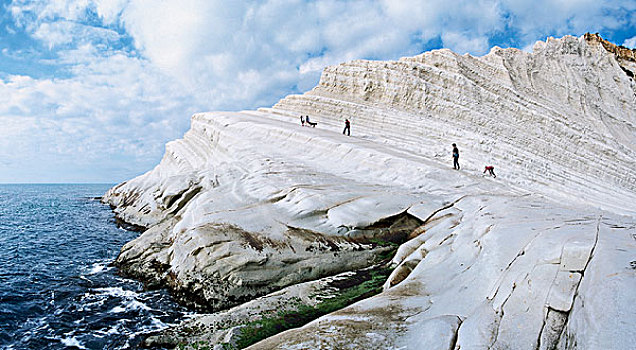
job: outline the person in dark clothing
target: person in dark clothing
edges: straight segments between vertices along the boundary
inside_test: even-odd
[[[310,118],[308,114],[305,118],[305,122],[310,126],[314,127],[318,124],[316,122],[312,122],[311,123]]]
[[[347,136],[350,136],[350,121],[347,119],[345,119],[345,127],[343,131],[343,136],[345,133],[346,131]]]
[[[459,170],[460,168],[458,160],[459,158],[459,151],[455,143],[452,144],[453,148],[452,154],[454,163],[454,169]]]
[[[302,116],[300,116],[301,126],[304,126],[305,122],[304,116],[300,115]]]
[[[484,172],[484,173],[489,172],[489,175],[492,175],[495,179],[496,177],[496,176],[494,172],[494,166],[486,166]]]

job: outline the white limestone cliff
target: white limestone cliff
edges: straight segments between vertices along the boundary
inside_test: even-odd
[[[496,48],[483,57],[462,56],[445,49],[393,62],[355,61],[326,68],[317,87],[303,95],[287,96],[273,107],[257,111],[204,113],[193,116],[191,130],[180,140],[169,143],[161,163],[150,172],[112,188],[104,197],[123,221],[149,228],[137,239],[125,245],[117,261],[123,272],[155,285],[168,285],[183,301],[212,312],[235,306],[243,315],[251,300],[262,295],[260,310],[292,292],[292,286],[379,264],[392,247],[382,242],[401,243],[391,263],[393,270],[380,294],[253,345],[255,349],[363,348],[393,349],[628,348],[635,343],[636,299],[636,61],[633,51],[617,47],[594,35],[538,41],[532,53]],[[451,169],[450,143],[459,145],[461,171]],[[204,338],[213,342],[239,331],[234,322],[231,329]],[[318,127],[300,127],[299,115],[310,115]],[[341,135],[344,118],[352,120],[352,137]],[[495,165],[496,180],[482,174],[484,165]],[[208,319],[228,319],[223,313]]]

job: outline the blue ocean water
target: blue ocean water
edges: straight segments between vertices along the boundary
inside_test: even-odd
[[[121,246],[140,234],[116,227],[111,209],[94,198],[104,194],[110,185],[83,185],[0,185],[0,349],[113,349],[136,348],[146,334],[163,328],[181,318],[187,312],[175,303],[166,291],[144,291],[141,283],[117,276],[117,269],[109,264],[116,258]]]

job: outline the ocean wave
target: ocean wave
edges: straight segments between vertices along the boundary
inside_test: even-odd
[[[110,261],[106,262],[97,262],[91,265],[91,267],[89,271],[88,270],[88,275],[92,275],[111,270],[113,267],[107,265],[111,262]]]
[[[126,290],[121,287],[105,287],[101,288],[96,288],[92,290],[99,293],[99,294],[117,297],[126,297],[131,298],[135,297],[139,295],[139,293],[131,290]]]
[[[0,312],[0,349],[113,349],[136,348],[145,334],[164,327],[163,322],[171,322],[180,318],[183,309],[173,302],[165,291],[144,291],[142,283],[116,274],[117,268],[112,264],[122,245],[136,237],[137,233],[118,229],[112,219],[113,215],[109,207],[96,202],[77,198],[95,196],[106,191],[107,186],[20,186],[7,188],[0,185],[0,195],[13,199],[0,209],[6,229],[0,237],[0,254],[3,270],[0,277],[0,303],[4,312]],[[52,200],[57,206],[50,211]]]
[[[62,344],[68,347],[73,347],[81,349],[87,349],[86,347],[81,344],[77,338],[73,336],[74,337],[70,337],[64,338],[59,339]]]
[[[133,300],[129,300],[122,305],[124,306],[117,306],[110,310],[111,313],[119,313],[131,311],[136,310],[142,310],[149,311],[153,309],[149,307],[145,304],[134,299]]]

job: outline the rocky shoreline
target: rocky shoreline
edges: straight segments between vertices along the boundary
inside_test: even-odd
[[[138,244],[133,241],[125,246],[114,263],[121,275],[142,281],[148,289],[167,287],[178,302],[202,313],[194,316],[181,324],[148,337],[143,345],[150,348],[187,348],[202,345],[217,344],[223,349],[242,349],[268,337],[286,330],[299,327],[319,317],[341,309],[353,303],[378,294],[395,268],[390,263],[399,247],[410,238],[417,236],[423,229],[426,223],[405,212],[391,217],[385,218],[367,227],[357,228],[355,236],[340,240],[326,237],[315,232],[294,232],[303,235],[303,246],[306,251],[326,255],[339,262],[341,269],[325,270],[316,278],[310,277],[306,280],[271,290],[264,288],[240,298],[229,297],[225,300],[205,298],[209,294],[222,295],[220,289],[204,290],[216,286],[208,280],[181,285],[170,271],[170,266],[157,260],[147,260],[145,254],[161,244],[153,244],[140,255],[129,254],[128,248]],[[292,243],[263,240],[251,233],[243,232],[238,227],[216,226],[214,230],[216,235],[229,231],[241,233],[228,240],[240,243],[249,249],[261,252],[267,247],[276,247],[279,254],[292,254],[280,248],[293,247]],[[141,233],[140,240],[148,239],[142,236],[158,236],[149,239],[164,238],[154,231],[169,231],[174,225],[174,220],[167,219],[165,224],[159,223],[146,235],[147,228],[127,222],[116,216],[116,222],[121,227]],[[403,273],[392,277],[394,282],[405,277]],[[365,251],[365,254],[350,255],[348,251]],[[296,259],[306,261],[306,257],[296,255]],[[355,263],[346,263],[350,259],[358,261]],[[231,288],[222,290],[231,293]]]

